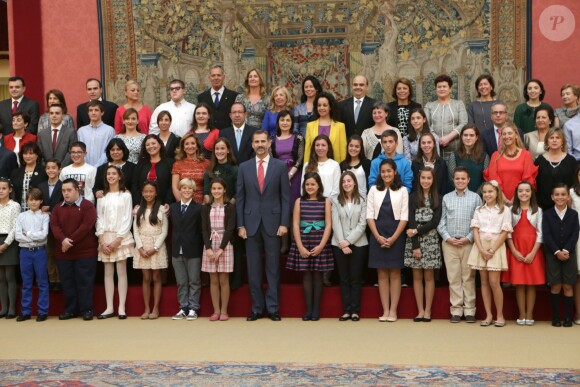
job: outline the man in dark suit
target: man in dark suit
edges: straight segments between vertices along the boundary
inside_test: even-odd
[[[222,65],[213,65],[210,70],[209,79],[211,83],[212,87],[198,95],[198,103],[205,103],[213,107],[213,119],[215,127],[221,130],[226,128],[232,125],[230,114],[231,108],[236,99],[237,93],[224,87],[225,74]]]
[[[12,172],[18,168],[17,156],[14,152],[6,148],[2,145],[0,145],[0,174],[0,178],[10,178]],[[0,144],[3,136],[0,132]]]
[[[286,164],[280,160],[270,157],[269,152],[271,142],[266,131],[258,130],[253,134],[252,143],[256,156],[240,165],[238,171],[236,203],[237,213],[238,234],[241,238],[246,240],[248,279],[252,304],[252,313],[247,317],[247,321],[254,321],[260,318],[266,306],[269,318],[273,321],[280,321],[279,304],[280,254],[281,236],[288,233],[290,200],[289,195],[289,183]],[[265,269],[268,286],[264,299],[262,288],[263,252],[265,256]]]
[[[38,134],[37,143],[41,150],[43,156],[43,160],[46,164],[47,160],[55,158],[60,162],[62,167],[71,164],[70,153],[70,146],[77,141],[77,135],[75,130],[71,128],[62,125],[63,117],[63,106],[59,104],[54,104],[49,107],[49,118],[51,125],[51,129],[42,129]]]
[[[115,116],[118,105],[112,102],[104,100],[102,97],[102,84],[100,80],[93,78],[89,78],[86,83],[86,88],[89,100],[100,100],[104,105],[104,114],[102,118],[103,122],[112,127],[114,127]],[[80,104],[77,108],[77,129],[90,124],[90,119],[88,115],[88,111],[87,102]]]
[[[30,121],[26,131],[36,135],[38,126],[39,116],[39,103],[24,96],[26,88],[25,82],[23,78],[18,76],[9,77],[8,83],[9,91],[11,98],[4,100],[0,102],[0,130],[4,136],[13,132],[12,123],[12,114],[15,112],[21,112],[25,113],[30,117]]]
[[[220,135],[229,141],[238,164],[248,160],[254,156],[254,150],[252,144],[252,135],[259,129],[245,124],[246,116],[246,109],[244,105],[238,102],[233,104],[231,108],[230,115],[233,125],[221,131]]]
[[[498,150],[498,141],[501,134],[501,131],[505,126],[509,117],[506,104],[500,101],[496,101],[491,108],[491,119],[494,125],[494,130],[484,130],[480,133],[486,153],[491,157],[494,152]],[[524,132],[519,128],[517,128],[522,142],[524,138]]]
[[[372,118],[372,111],[376,100],[366,96],[368,89],[368,79],[363,75],[358,75],[353,78],[352,91],[353,97],[347,99],[340,102],[339,105],[341,120],[345,125],[347,138],[354,134],[361,134],[366,129],[374,126],[374,122]]]

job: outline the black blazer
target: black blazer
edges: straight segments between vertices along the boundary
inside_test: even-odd
[[[24,96],[17,109],[17,112],[25,112],[30,118],[30,122],[27,128],[29,132],[36,135],[38,130],[39,112],[39,103]],[[10,98],[0,102],[0,130],[4,136],[13,132],[12,123],[12,99]]]
[[[198,102],[202,102],[207,104],[213,108],[213,115],[214,127],[220,129],[224,129],[232,125],[231,120],[229,115],[233,104],[238,94],[237,92],[225,88],[218,107],[216,108],[214,104],[214,98],[213,94],[215,91],[211,88],[198,95]]]
[[[579,235],[579,223],[578,214],[575,210],[568,207],[564,216],[563,220],[561,220],[555,210],[555,207],[553,207],[543,213],[542,224],[542,229],[543,237],[546,253],[553,255],[556,251],[565,249],[570,253],[571,259],[575,259],[575,250]]]
[[[434,167],[435,177],[437,188],[438,193],[442,196],[449,192],[449,185],[450,185],[447,165],[443,158],[438,158],[436,162]],[[419,171],[424,165],[424,161],[419,161],[413,160],[411,166],[413,174],[413,180],[411,192],[415,192],[418,186],[420,187],[418,179],[419,179]]]
[[[245,161],[249,160],[251,158],[256,156],[252,147],[252,136],[254,132],[258,130],[258,128],[251,126],[246,124],[243,131],[242,136],[240,143],[240,149],[237,148],[235,133],[233,126],[228,127],[220,132],[220,136],[225,138],[229,141],[234,153],[238,165]]]
[[[485,152],[489,155],[490,159],[493,153],[498,150],[497,143],[495,136],[495,126],[493,130],[485,130],[481,131],[481,136],[483,143]],[[524,133],[519,127],[518,129],[519,134],[523,144],[524,137]]]
[[[173,161],[167,158],[163,158],[155,167],[157,178],[156,184],[158,189],[158,196],[162,204],[168,204],[174,201],[171,187],[172,185],[172,169]],[[148,161],[140,161],[135,167],[132,179],[132,191],[133,203],[137,204],[141,202],[141,191],[148,174],[151,169],[151,163]]]
[[[121,169],[124,178],[125,184],[126,189],[130,192],[132,192],[132,188],[134,172],[136,165],[130,162],[125,162]],[[104,190],[104,180],[106,176],[105,171],[109,164],[105,163],[97,168],[95,183],[93,189],[93,195],[96,195],[96,191]],[[133,204],[139,204],[138,202]]]
[[[338,105],[340,113],[340,121],[344,123],[345,125],[347,140],[351,135],[356,134],[361,135],[364,130],[375,125],[375,124],[372,118],[372,113],[373,107],[376,102],[377,101],[367,96],[365,96],[362,104],[357,123],[355,125],[354,114],[354,98],[352,97],[342,101]]]
[[[49,206],[51,212],[55,205],[63,201],[62,186],[62,182],[59,180],[57,181],[53,190],[52,196],[49,195],[48,180],[39,183],[38,188],[42,191],[44,196],[44,200],[42,206]]]
[[[171,133],[168,140],[166,145],[165,146],[165,154],[168,159],[174,160],[175,156],[175,153],[179,145],[181,138],[173,133]]]
[[[181,214],[181,201],[175,202],[170,205],[170,217],[172,224],[172,255],[176,257],[182,248],[182,255],[187,258],[202,258],[203,244],[201,228],[201,205],[191,200],[184,215]]]
[[[0,177],[10,178],[13,171],[18,168],[17,158],[16,154],[3,146],[0,146]]]
[[[108,125],[114,128],[115,126],[115,116],[118,105],[114,103],[109,101],[104,100],[100,102],[102,102],[105,108],[103,118],[102,116],[102,121]],[[89,125],[90,121],[88,114],[88,110],[87,106],[88,102],[80,104],[77,108],[77,128],[81,128],[83,126]]]
[[[14,195],[14,199],[17,203],[21,203],[22,199],[23,183],[24,181],[25,167],[20,167],[20,168],[13,170],[10,178],[12,182],[13,186]],[[41,182],[49,180],[45,170],[40,164],[37,164],[35,168],[31,177],[29,185],[29,189],[38,187]]]

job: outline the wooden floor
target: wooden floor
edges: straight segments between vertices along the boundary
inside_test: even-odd
[[[375,319],[364,319],[359,322],[340,322],[335,319],[323,319],[318,322],[304,322],[295,318],[284,318],[280,323],[265,319],[247,323],[244,318],[234,318],[226,322],[210,322],[206,317],[193,321],[172,321],[169,317],[147,322],[133,317],[123,321],[117,319],[85,321],[78,319],[63,322],[52,316],[47,322],[38,323],[33,320],[19,323],[12,320],[0,319],[1,340],[0,359],[38,359],[212,361],[340,363],[359,363],[413,365],[580,368],[580,325],[569,328],[552,328],[548,322],[541,322],[532,327],[521,327],[510,321],[505,328],[487,327],[467,323],[451,324],[445,319],[427,323],[415,323],[410,320],[400,320],[394,323],[380,323]]]

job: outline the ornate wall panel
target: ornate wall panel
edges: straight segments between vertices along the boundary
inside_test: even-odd
[[[388,102],[394,80],[401,76],[411,78],[415,86],[417,101],[424,102],[435,99],[432,81],[437,73],[448,72],[455,81],[454,96],[468,102],[474,97],[473,82],[480,73],[493,73],[500,97],[513,106],[520,101],[525,69],[526,0],[380,0],[335,1],[331,0],[294,1],[270,0],[217,0],[210,2],[198,0],[102,0],[105,75],[108,97],[117,102],[124,102],[123,85],[126,79],[137,78],[141,85],[145,104],[154,106],[167,100],[167,85],[172,78],[179,78],[187,82],[187,100],[195,101],[197,94],[208,87],[207,72],[212,63],[224,64],[227,87],[241,90],[246,71],[256,66],[267,77],[268,89],[280,84],[288,86],[299,98],[301,80],[308,74],[316,75],[340,100],[348,94],[351,75],[365,74],[371,83],[370,94]]]

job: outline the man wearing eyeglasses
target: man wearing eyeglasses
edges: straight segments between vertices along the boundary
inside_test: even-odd
[[[171,114],[172,121],[169,131],[182,138],[191,128],[196,105],[185,100],[186,89],[183,81],[176,79],[170,82],[169,87],[171,100],[161,104],[155,109],[152,115],[149,130],[149,134],[159,134],[160,132],[157,122],[157,117],[160,112],[167,111]]]
[[[498,146],[501,136],[501,132],[508,121],[509,115],[505,103],[498,101],[491,106],[491,119],[494,126],[494,130],[484,130],[481,132],[481,136],[486,153],[491,157],[494,152],[498,150]],[[524,134],[519,127],[518,130],[521,139],[523,142]]]
[[[89,101],[78,105],[77,108],[77,129],[90,124],[90,118],[88,114],[88,102],[94,100],[98,100],[102,102],[104,106],[104,113],[102,119],[104,123],[114,128],[114,123],[116,112],[118,105],[110,101],[106,101],[102,96],[103,90],[101,81],[95,78],[91,78],[86,81],[86,89]]]

